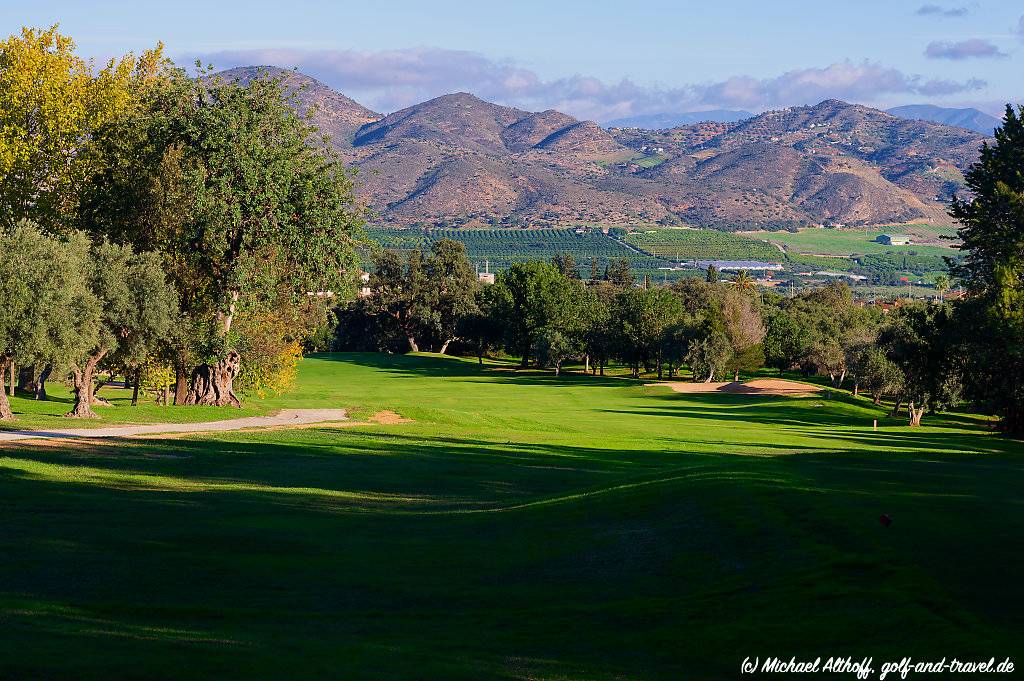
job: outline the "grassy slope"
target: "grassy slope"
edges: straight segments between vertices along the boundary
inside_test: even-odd
[[[884,419],[878,434],[868,424],[880,414],[862,400],[678,394],[618,379],[522,374],[451,359],[340,354],[304,362],[299,393],[261,406],[353,406],[360,415],[390,408],[416,420],[413,424],[229,434],[70,450],[24,445],[0,449],[0,626],[0,676],[9,678],[420,678],[475,679],[734,678],[745,655],[874,655],[877,660],[907,655],[1010,656],[1023,652],[1018,635],[1024,625],[1024,514],[1019,495],[1024,467],[1021,445],[991,435],[970,419],[950,416],[914,432]],[[876,519],[885,511],[896,520],[888,531]]]

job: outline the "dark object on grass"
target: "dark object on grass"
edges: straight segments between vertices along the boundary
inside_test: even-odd
[[[884,527],[889,528],[892,523],[892,518],[887,514],[883,514],[879,517],[879,521]]]

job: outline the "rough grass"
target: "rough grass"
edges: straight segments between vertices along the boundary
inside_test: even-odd
[[[350,407],[357,417],[389,408],[416,422],[401,425],[285,430],[63,447],[13,443],[0,449],[0,678],[733,679],[746,655],[875,657],[876,662],[904,656],[1019,657],[1024,624],[1022,446],[992,434],[981,421],[960,414],[926,419],[927,427],[911,430],[844,392],[799,399],[682,394],[624,379],[542,374],[431,356],[332,355],[303,362],[298,393],[258,407]],[[895,519],[889,530],[877,522],[882,512]]]

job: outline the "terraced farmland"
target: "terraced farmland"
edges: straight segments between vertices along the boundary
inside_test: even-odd
[[[591,260],[597,258],[599,272],[611,261],[626,258],[636,276],[660,281],[700,275],[692,270],[667,271],[662,269],[677,261],[712,260],[751,260],[784,264],[788,273],[828,271],[863,275],[876,285],[899,285],[901,276],[930,278],[947,270],[942,256],[959,254],[955,249],[932,245],[889,246],[871,241],[880,230],[804,230],[798,233],[783,232],[746,235],[695,229],[662,229],[632,232],[617,240],[596,230],[581,232],[568,228],[520,229],[442,229],[428,230],[373,228],[366,230],[371,240],[385,247],[402,250],[428,248],[432,242],[446,237],[464,243],[470,260],[481,267],[487,262],[492,271],[501,271],[516,262],[534,259],[549,260],[558,253],[571,254],[578,263],[583,277],[589,276]],[[373,256],[368,252],[363,255],[368,268]],[[779,248],[785,244],[785,255]]]
[[[578,233],[573,229],[437,229],[426,232],[415,230],[374,228],[366,230],[370,239],[385,247],[398,249],[429,248],[430,243],[445,238],[463,242],[470,260],[482,265],[486,260],[494,270],[505,269],[516,262],[537,259],[547,260],[559,253],[570,254],[588,273],[592,259],[596,258],[600,269],[611,261],[626,258],[637,273],[655,271],[663,262],[637,252],[596,230]]]
[[[754,260],[770,262],[782,262],[784,258],[780,250],[763,240],[710,230],[678,229],[663,229],[647,232],[635,232],[626,236],[626,242],[658,257],[673,260]]]

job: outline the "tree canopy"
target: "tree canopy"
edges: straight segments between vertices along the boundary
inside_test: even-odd
[[[0,223],[9,227],[21,219],[31,219],[48,231],[68,230],[74,226],[80,186],[89,175],[95,158],[88,149],[97,130],[129,112],[136,103],[139,82],[150,78],[163,61],[161,45],[136,57],[130,54],[120,59],[112,59],[100,70],[76,54],[74,41],[55,26],[43,30],[27,28],[0,43]]]
[[[159,249],[185,309],[196,323],[179,352],[189,351],[200,364],[193,377],[186,403],[234,404],[232,363],[221,364],[237,341],[230,333],[239,306],[253,305],[280,295],[283,286],[298,300],[310,294],[345,296],[352,292],[359,263],[354,253],[365,212],[355,201],[350,174],[294,104],[293,97],[278,78],[256,78],[244,83],[224,80],[206,73],[192,79],[179,69],[170,69],[149,85],[134,116],[121,117],[99,132],[97,155],[106,161],[99,165],[83,218],[91,230],[116,240]]]
[[[968,367],[968,389],[974,400],[990,411],[1002,416],[1004,429],[1017,433],[1024,432],[1024,108],[1016,110],[1008,106],[1001,127],[995,131],[995,144],[983,146],[979,160],[964,177],[972,198],[954,200],[950,214],[963,225],[958,232],[965,255],[962,262],[953,267],[953,272],[971,295],[957,308],[958,329],[971,331],[963,339],[963,356]]]

